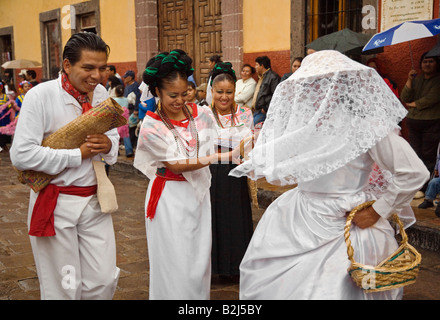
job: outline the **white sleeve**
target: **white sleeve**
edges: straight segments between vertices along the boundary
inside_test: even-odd
[[[45,126],[50,120],[51,115],[46,112],[44,104],[36,91],[30,91],[26,94],[29,95],[24,101],[19,116],[10,154],[12,164],[19,170],[33,170],[43,172],[52,175],[56,175],[66,168],[73,167],[77,167],[81,165],[81,154],[80,149],[56,149],[40,146],[44,137]]]
[[[378,214],[387,219],[393,213],[400,210],[409,205],[415,194],[424,184],[428,180],[430,175],[428,170],[405,139],[393,132],[380,141],[372,148],[368,152],[377,165],[382,168],[388,170],[393,174],[393,178],[384,194],[373,204],[373,207]]]

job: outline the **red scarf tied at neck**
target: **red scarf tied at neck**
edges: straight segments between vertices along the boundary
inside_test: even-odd
[[[74,87],[69,80],[66,74],[62,72],[62,77],[61,81],[62,87],[65,91],[74,97],[80,104],[83,110],[82,113],[86,112],[87,111],[92,108],[92,106],[89,101],[89,97],[88,97],[87,93],[81,93],[76,89]]]

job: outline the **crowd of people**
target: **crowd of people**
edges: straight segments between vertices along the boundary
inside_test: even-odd
[[[149,259],[149,299],[210,299],[211,276],[216,274],[230,281],[240,282],[240,299],[397,299],[402,297],[402,288],[368,294],[354,284],[347,273],[348,263],[343,233],[347,213],[359,204],[374,200],[373,205],[358,212],[353,220],[352,241],[357,249],[356,261],[375,266],[398,247],[388,218],[396,211],[408,227],[416,220],[409,204],[418,190],[426,191],[425,207],[432,206],[440,184],[438,177],[428,184],[430,172],[434,172],[433,148],[439,141],[439,63],[436,57],[421,57],[422,74],[415,77],[412,70],[400,96],[410,111],[404,107],[391,81],[379,69],[377,59],[367,67],[334,50],[319,51],[293,59],[290,72],[281,77],[272,68],[268,56],[256,57],[255,65],[243,64],[238,77],[231,63],[222,61],[218,55],[212,57],[208,82],[197,85],[192,77],[194,71],[191,57],[180,49],[159,53],[147,61],[140,85],[130,69],[121,78],[113,66],[107,66],[109,48],[99,36],[86,32],[73,35],[65,45],[60,78],[35,86],[27,92],[31,83],[22,83],[25,100],[16,98],[19,113],[10,154],[12,163],[18,170],[34,170],[55,176],[50,185],[38,193],[31,191],[28,219],[31,243],[40,283],[42,299],[112,299],[120,272],[116,264],[116,248],[111,214],[102,213],[96,194],[98,186],[93,161],[104,161],[109,165],[116,163],[121,143],[128,157],[134,157],[133,165],[149,179],[145,200],[145,220]],[[108,97],[113,97],[123,109],[127,124],[104,133],[90,135],[78,149],[66,150],[41,147],[42,139]],[[284,193],[269,206],[255,229],[252,220],[250,181],[261,177],[274,184],[297,184],[296,188]],[[75,285],[66,287],[63,283],[63,268],[67,265],[77,269]],[[410,143],[399,135],[400,124],[404,118],[409,119]],[[34,224],[47,225],[54,231],[49,234],[34,231]],[[57,203],[48,213],[42,213],[46,202]],[[106,87],[99,85],[107,78]]]

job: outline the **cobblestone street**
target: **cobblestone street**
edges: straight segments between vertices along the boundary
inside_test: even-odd
[[[38,280],[26,226],[29,191],[28,187],[19,183],[12,167],[7,153],[0,153],[0,300],[36,300],[40,299]],[[147,187],[147,180],[137,173],[120,171],[116,166],[110,170],[110,178],[115,186],[120,210],[113,215],[117,246],[117,263],[121,271],[118,285],[114,298],[116,300],[148,300],[148,258],[143,211],[145,194]],[[423,300],[440,300],[440,255],[435,251],[423,249],[419,249],[423,257],[421,269],[417,283],[406,288],[404,299]],[[212,279],[211,300],[238,300],[238,284],[224,281],[215,277]],[[254,210],[254,223],[256,224],[263,213],[264,209]],[[417,214],[431,217],[433,211],[417,212]]]

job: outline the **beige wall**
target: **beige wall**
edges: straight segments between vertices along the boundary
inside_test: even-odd
[[[243,51],[247,53],[290,50],[290,18],[291,20],[290,0],[243,0]]]
[[[0,3],[0,28],[12,26],[14,34],[14,40],[15,59],[27,59],[34,60],[42,62],[41,51],[40,30],[39,13],[63,7],[65,5],[82,2],[83,1],[55,0],[23,0],[19,1],[13,0],[2,0]],[[64,32],[62,32],[64,41]]]
[[[27,59],[42,62],[41,51],[40,28],[39,13],[57,9],[61,9],[66,5],[75,4],[86,1],[62,0],[0,0],[0,28],[13,26],[15,59]],[[110,62],[127,62],[136,61],[135,13],[134,8],[134,0],[100,0],[100,8],[101,36],[111,48]],[[66,21],[68,13],[61,13],[61,40],[63,47],[71,35],[71,30],[65,26],[62,21]]]
[[[104,41],[109,45],[111,50],[109,60],[109,62],[127,62],[136,61],[136,33],[135,17],[134,0],[100,0],[101,24],[101,35]]]

